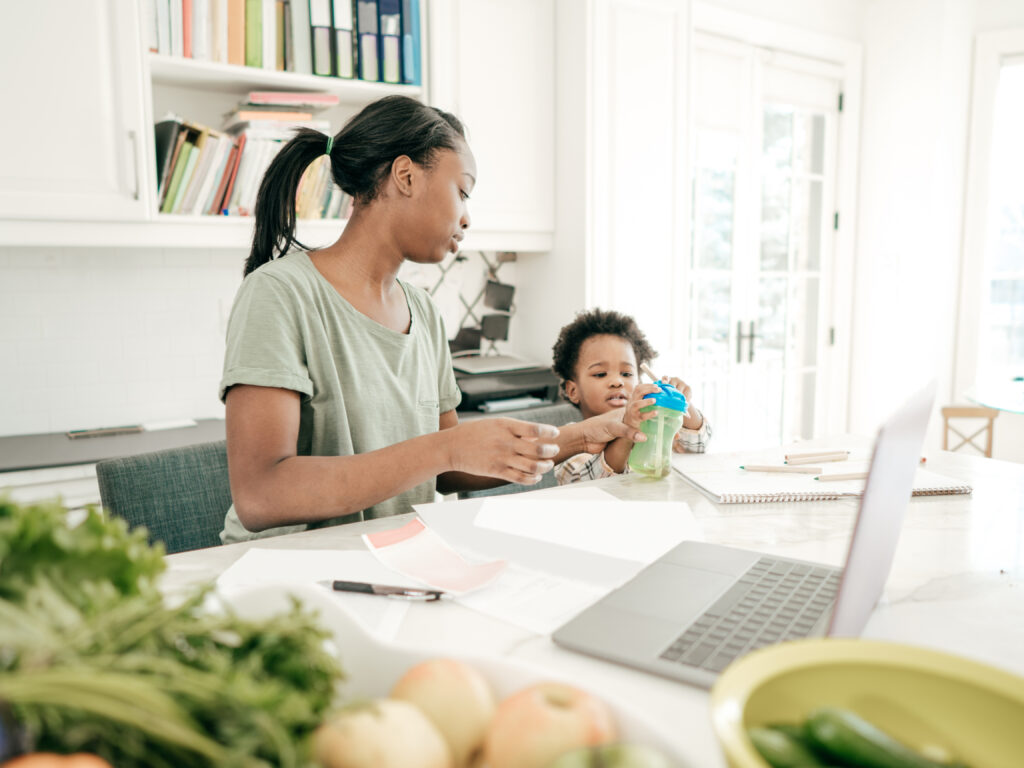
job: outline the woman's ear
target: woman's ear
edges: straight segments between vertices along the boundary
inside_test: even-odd
[[[401,155],[392,162],[391,171],[391,176],[396,188],[400,194],[408,197],[412,195],[414,177],[417,169],[415,163],[406,155]]]
[[[564,384],[565,395],[573,404],[578,405],[579,403],[579,393],[577,384],[572,380],[566,380]]]

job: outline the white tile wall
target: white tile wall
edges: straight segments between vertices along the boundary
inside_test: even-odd
[[[227,318],[240,281],[245,251],[184,249],[4,248],[0,250],[0,436],[52,432],[174,419],[223,417],[223,407],[217,398]],[[470,253],[467,260],[450,269],[434,295],[443,312],[452,336],[467,314],[464,302],[472,303],[487,277],[482,255]],[[402,276],[428,289],[435,287],[442,272],[437,266],[410,266]],[[514,282],[514,264],[503,264],[499,273],[504,282]]]

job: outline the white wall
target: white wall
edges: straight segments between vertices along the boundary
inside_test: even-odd
[[[858,227],[851,386],[851,423],[860,427],[874,425],[923,378],[939,377],[939,403],[964,402],[963,393],[952,391],[953,360],[962,236],[973,37],[978,31],[1024,23],[1024,4],[973,0],[874,0],[868,4],[863,41],[865,48]],[[1007,414],[997,422],[995,456],[1024,461],[1024,446],[1020,418]],[[927,440],[933,448],[941,443],[938,419]]]
[[[0,435],[42,433],[174,419],[224,417],[216,392],[223,360],[223,340],[227,314],[241,278],[244,252],[186,250],[69,248],[9,248],[0,250]]]
[[[224,409],[216,396],[222,369],[227,318],[241,280],[245,250],[52,248],[0,248],[0,436],[44,433],[190,418],[224,418]],[[479,295],[486,279],[486,266],[475,251],[457,265],[446,262],[447,273],[435,296],[452,336],[466,314],[465,305]],[[437,265],[412,266],[401,273],[407,281],[429,290],[437,287],[442,274]],[[515,264],[502,265],[500,279],[519,285]]]

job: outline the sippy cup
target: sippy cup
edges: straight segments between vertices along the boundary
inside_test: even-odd
[[[641,422],[641,429],[647,437],[647,441],[636,443],[629,454],[628,463],[633,471],[650,477],[659,478],[667,476],[671,468],[672,445],[676,434],[682,425],[687,407],[686,398],[675,387],[668,383],[658,381],[661,392],[646,395],[644,399],[652,401],[652,405],[643,408],[642,412],[656,411],[656,416]]]

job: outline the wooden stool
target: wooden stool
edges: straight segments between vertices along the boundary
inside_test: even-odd
[[[942,446],[943,450],[956,451],[968,444],[990,459],[992,454],[994,426],[994,420],[998,414],[998,410],[980,406],[948,406],[940,409],[944,420],[943,442]],[[986,423],[970,435],[966,436],[950,423],[950,419],[984,419]],[[952,448],[948,448],[949,432],[955,433],[962,440]],[[984,449],[973,441],[984,433],[986,440]]]

